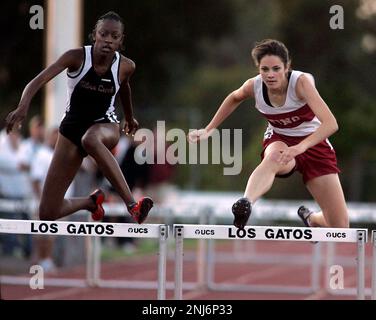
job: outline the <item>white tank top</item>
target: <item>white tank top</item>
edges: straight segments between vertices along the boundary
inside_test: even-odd
[[[256,104],[255,106],[268,121],[268,126],[264,136],[270,136],[273,132],[288,136],[306,136],[317,130],[321,123],[306,102],[299,99],[296,94],[296,84],[299,77],[303,74],[313,77],[309,74],[298,71],[292,71],[289,80],[286,96],[286,100],[283,106],[278,107],[274,107],[268,104],[266,100],[269,100],[266,87],[262,80],[261,75],[255,76],[254,87],[254,91]]]

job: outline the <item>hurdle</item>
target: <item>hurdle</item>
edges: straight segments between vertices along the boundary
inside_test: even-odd
[[[174,296],[176,300],[181,300],[183,288],[183,269],[184,239],[211,239],[234,240],[298,241],[323,242],[344,242],[357,243],[357,298],[361,300],[365,299],[365,244],[367,241],[367,229],[335,228],[313,228],[291,227],[248,226],[244,229],[238,229],[229,225],[202,225],[174,224],[173,229],[176,244],[175,251],[175,285]],[[257,292],[264,293],[269,292],[290,293],[292,288],[286,286],[256,285],[243,285],[221,284],[213,282],[212,275],[208,274],[208,281],[207,286],[209,290],[226,291]],[[309,293],[304,286],[300,293]],[[209,265],[213,257],[209,257]],[[299,290],[299,288],[292,289]]]
[[[315,243],[311,248],[310,253],[299,254],[295,253],[282,254],[274,252],[272,253],[258,253],[256,250],[256,242],[252,241],[233,241],[234,248],[233,253],[216,253],[215,244],[215,239],[208,239],[207,264],[207,282],[206,287],[215,287],[214,278],[215,263],[239,263],[262,264],[275,265],[276,263],[286,265],[294,265],[311,266],[310,279],[310,286],[270,286],[253,288],[257,291],[279,293],[302,294],[316,292],[320,289],[320,272],[322,261],[321,257],[322,253],[322,242]],[[213,225],[217,225],[216,216],[210,215],[208,224]],[[245,250],[250,254],[244,255]],[[269,226],[277,226],[274,224],[269,224]],[[272,221],[267,222],[272,223]]]
[[[157,284],[153,281],[123,281],[121,288],[157,288],[157,300],[165,300],[166,294],[166,264],[167,248],[168,226],[164,224],[149,224],[109,223],[87,222],[51,221],[27,220],[5,219],[0,219],[0,233],[65,236],[77,236],[94,237],[98,241],[100,237],[119,237],[142,238],[152,238],[159,239],[158,266],[158,275]],[[53,286],[84,287],[88,286],[109,287],[114,287],[113,281],[109,280],[100,280],[97,276],[99,273],[98,267],[93,266],[87,273],[88,276],[86,280],[80,279],[45,279],[44,284]],[[26,277],[10,276],[0,276],[0,282],[10,284],[29,285],[30,278]]]

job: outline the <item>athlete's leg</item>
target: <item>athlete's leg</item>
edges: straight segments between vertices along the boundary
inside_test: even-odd
[[[277,162],[276,160],[281,152],[288,147],[284,142],[279,141],[275,141],[269,145],[266,149],[264,153],[264,157],[262,161],[256,168],[252,173],[248,181],[244,196],[250,200],[252,204],[253,203],[268,191],[271,187],[274,181],[276,175],[282,175],[287,174],[293,170],[295,166],[295,159],[290,161],[288,164],[284,165]]]
[[[309,224],[313,227],[322,227],[345,228],[349,228],[349,220],[347,208],[344,195],[338,175],[339,174],[330,174],[311,179],[306,184],[307,188],[319,205],[322,211],[310,215],[309,220]]]
[[[60,134],[59,134],[54,153],[47,175],[44,185],[39,208],[39,215],[41,220],[53,220],[61,218],[82,209],[91,210],[95,210],[95,205],[90,197],[84,198],[63,199],[65,194],[75,175],[80,167],[83,158],[80,154],[77,147],[69,140]]]
[[[127,206],[136,203],[134,199],[117,161],[110,151],[112,149],[117,145],[120,136],[118,124],[112,123],[101,123],[99,124],[95,124],[89,128],[82,138],[82,145],[86,152],[95,159],[99,169],[112,185]]]

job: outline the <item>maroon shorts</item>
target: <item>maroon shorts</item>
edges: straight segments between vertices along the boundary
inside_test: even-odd
[[[337,165],[337,158],[334,150],[327,140],[325,140],[308,149],[303,153],[295,157],[296,165],[293,171],[299,171],[303,176],[304,183],[316,177],[334,173],[339,173],[340,171]],[[307,137],[296,137],[286,136],[274,133],[269,137],[263,140],[263,149],[261,156],[263,159],[265,150],[272,142],[280,141],[290,146],[296,145]],[[289,174],[280,177],[290,176]]]

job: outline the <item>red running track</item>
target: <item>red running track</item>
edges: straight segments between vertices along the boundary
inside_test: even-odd
[[[310,286],[310,265],[274,263],[273,264],[235,263],[236,257],[236,252],[232,263],[216,263],[215,272],[215,281],[219,283],[243,284],[287,285]],[[26,286],[1,284],[1,298],[7,300],[17,300],[22,299],[33,300],[157,300],[157,290],[98,288],[87,287],[83,288],[55,287],[46,287],[42,290],[33,290]],[[208,290],[204,288],[199,288],[192,290],[183,290],[183,300],[302,300],[306,299],[319,300],[339,300],[356,299],[356,296],[330,295],[323,289],[313,294],[246,293],[233,291],[223,292]],[[101,279],[157,281],[157,254],[145,257],[139,257],[125,258],[121,261],[101,263]],[[254,242],[251,247],[242,240],[238,254],[244,255],[245,252],[256,257],[261,254],[311,254],[313,245],[308,243],[261,241]],[[344,266],[344,282],[345,288],[356,287],[356,271],[355,267],[356,249],[356,244],[347,244],[341,243],[336,246],[337,255],[349,257],[353,261],[353,265]],[[85,265],[68,269],[60,269],[53,276],[59,278],[72,278],[83,279],[85,275]],[[193,282],[197,281],[197,265],[195,261],[184,260],[184,281]],[[369,242],[366,246],[366,287],[370,287],[371,279],[371,246]],[[234,252],[234,241],[216,243],[217,252]],[[167,265],[167,281],[173,282],[174,277],[174,265],[173,260],[169,259]],[[324,265],[321,269],[321,288],[325,288],[325,268]],[[173,299],[173,290],[167,290],[166,299]],[[187,252],[186,256],[194,256],[194,251]],[[324,245],[322,258],[325,259],[325,247]],[[23,276],[31,276],[29,273]]]

